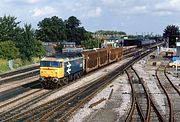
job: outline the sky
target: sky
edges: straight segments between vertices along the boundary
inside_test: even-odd
[[[31,24],[36,30],[37,26],[37,23],[45,18],[54,16],[58,16],[64,20],[71,16],[75,16],[82,22],[81,26],[84,26],[86,30],[93,32],[100,30],[106,30],[123,31],[129,34],[140,34],[145,33],[162,34],[167,25],[180,25],[180,0],[0,0],[0,16],[9,15],[17,17],[17,21],[21,21],[22,26],[26,23]]]

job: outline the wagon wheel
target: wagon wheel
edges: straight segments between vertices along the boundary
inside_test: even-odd
[[[63,82],[66,86],[68,83],[68,82],[67,78],[65,78],[64,77]]]
[[[68,81],[69,83],[73,81],[73,76],[71,74],[68,79]]]
[[[46,88],[45,84],[43,83],[45,82],[42,82],[40,83],[42,88]]]
[[[56,89],[60,88],[62,86],[61,82],[57,82],[56,87]]]

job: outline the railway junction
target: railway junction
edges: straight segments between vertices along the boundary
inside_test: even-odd
[[[91,72],[71,82],[56,89],[43,89],[39,81],[38,78],[39,67],[35,66],[18,71],[14,73],[6,74],[2,74],[1,76],[4,80],[0,80],[0,120],[5,122],[12,121],[52,121],[87,122],[100,122],[143,121],[151,122],[164,121],[176,122],[180,121],[180,94],[179,89],[180,85],[180,81],[175,72],[175,68],[169,67],[169,59],[164,55],[157,55],[156,45],[152,48],[136,49],[128,52],[124,52],[122,59],[118,61]]]

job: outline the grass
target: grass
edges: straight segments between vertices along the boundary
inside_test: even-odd
[[[2,72],[10,70],[7,64],[7,60],[0,59],[0,73],[2,73]]]
[[[24,66],[30,65],[34,63],[38,63],[40,60],[40,59],[35,57],[35,58],[32,59],[32,61],[26,61],[28,60],[24,61],[20,60],[22,59],[17,59],[13,60],[14,65],[13,66],[14,69],[12,70],[18,69],[16,68],[20,68]],[[0,59],[0,73],[6,72],[11,70],[8,66],[8,60],[4,59]]]

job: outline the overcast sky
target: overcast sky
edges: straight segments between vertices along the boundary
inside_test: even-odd
[[[129,34],[142,34],[142,32],[157,34],[162,34],[163,30],[168,24],[172,24],[179,25],[180,23],[180,0],[0,0],[0,16],[9,15],[16,16],[22,24],[27,23],[32,24],[34,28],[37,28],[37,23],[46,17],[50,17],[55,15],[63,19],[67,19],[70,16],[76,16],[82,22],[81,26],[83,26],[88,30],[93,32],[100,29],[109,30],[125,31]]]

